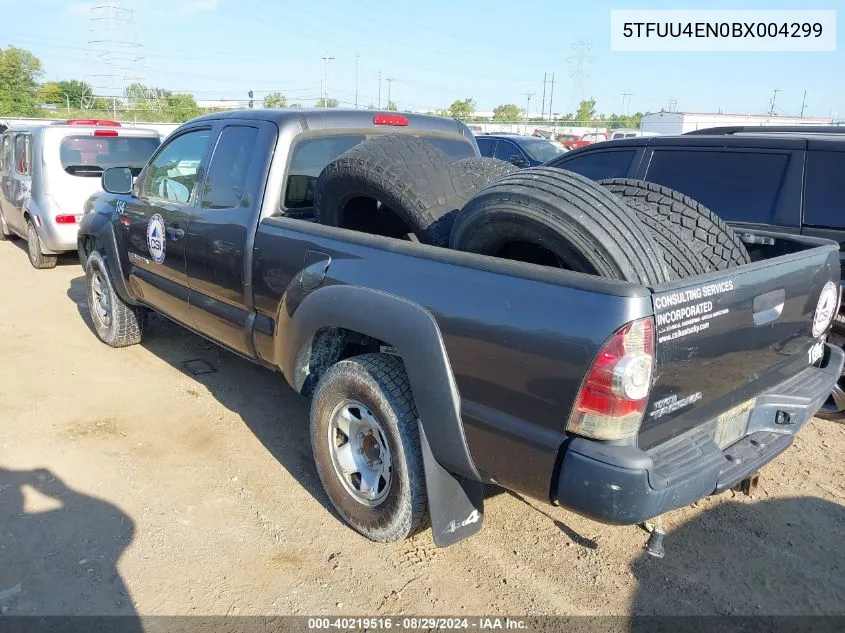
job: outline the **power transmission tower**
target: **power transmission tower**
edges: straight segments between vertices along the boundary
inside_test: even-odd
[[[328,94],[327,73],[328,63],[336,58],[327,54],[321,58],[324,63],[324,68],[323,91],[324,92],[323,99],[323,106],[328,108]]]
[[[143,85],[146,72],[146,59],[143,46],[140,40],[135,12],[129,5],[132,0],[101,0],[90,8],[89,35],[86,51],[85,70],[85,83],[92,87],[100,96],[111,98],[115,104],[117,98],[130,98],[128,87],[135,85],[134,106],[147,105],[156,110],[161,110],[159,95],[136,87]],[[94,105],[94,94],[83,95],[82,107],[89,108]]]
[[[588,54],[592,48],[592,42],[581,40],[576,42],[572,45],[573,55],[567,58],[567,62],[572,65],[569,75],[573,79],[572,94],[572,98],[574,102],[573,110],[585,99],[585,83],[590,74],[587,68],[588,64],[593,62],[594,58]]]
[[[773,91],[773,93],[770,104],[769,116],[772,116],[774,113],[777,93],[781,90],[776,88]]]
[[[543,87],[543,91],[541,111],[541,120],[545,120],[546,89],[548,73],[544,72]]]
[[[551,83],[549,101],[549,121],[553,120],[553,110],[552,112],[553,96],[554,90],[555,74],[551,72]]]

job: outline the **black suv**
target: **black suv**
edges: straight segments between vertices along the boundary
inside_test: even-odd
[[[772,126],[768,127],[725,127],[705,129],[677,136],[642,137],[610,141],[588,146],[549,161],[548,165],[575,172],[595,180],[624,177],[646,180],[677,190],[700,202],[736,228],[774,228],[778,231],[828,238],[840,243],[840,258],[845,278],[845,126],[812,126],[790,127]],[[841,381],[823,409],[822,416],[845,418],[845,381]],[[840,312],[831,335],[832,340],[845,347],[845,316]]]

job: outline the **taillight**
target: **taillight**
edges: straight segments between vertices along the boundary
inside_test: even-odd
[[[77,220],[75,215],[71,214],[63,214],[55,216],[56,223],[61,224],[74,224]]]
[[[612,440],[628,438],[636,435],[642,422],[651,387],[654,348],[653,322],[651,316],[627,324],[618,330],[606,341],[592,365],[580,389],[573,412],[567,424],[567,432],[597,439]]]
[[[93,134],[94,136],[109,137],[117,137],[119,133],[115,130],[95,130]]]
[[[377,115],[372,118],[375,125],[405,126],[409,126],[409,121],[407,117],[400,115]]]

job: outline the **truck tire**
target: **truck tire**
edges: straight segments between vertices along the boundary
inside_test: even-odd
[[[449,173],[448,157],[434,145],[409,135],[391,134],[369,139],[352,148],[327,165],[319,176],[315,189],[316,218],[319,223],[399,238],[413,234],[422,243],[435,243],[443,239],[429,233],[429,227],[441,216],[459,206]]]
[[[311,406],[310,425],[312,449],[319,476],[331,503],[345,522],[362,535],[376,542],[390,542],[405,539],[421,528],[428,509],[416,410],[402,360],[396,356],[373,353],[350,358],[336,363],[323,376],[316,387]]]
[[[671,279],[663,260],[662,253],[645,228],[618,198],[599,185],[580,175],[554,168],[539,167],[513,173],[484,188],[470,200],[457,215],[451,232],[450,245],[454,249],[524,261],[649,285],[662,283]]]
[[[109,346],[117,348],[137,344],[142,341],[147,321],[147,309],[126,304],[115,291],[110,276],[107,258],[99,251],[93,250],[88,257],[86,265],[86,292],[89,311],[97,337]]]
[[[449,166],[449,172],[456,192],[460,198],[466,201],[481,189],[495,181],[520,169],[509,162],[487,157],[473,157],[452,162]]]
[[[675,279],[679,279],[716,270],[722,270],[751,262],[746,247],[730,227],[707,208],[691,198],[677,191],[646,181],[619,178],[602,180],[598,182],[624,200],[650,232],[663,251],[665,261]]]
[[[27,251],[29,260],[32,266],[37,269],[51,269],[56,267],[57,263],[57,255],[46,255],[42,253],[40,241],[36,230],[31,220],[27,220]]]

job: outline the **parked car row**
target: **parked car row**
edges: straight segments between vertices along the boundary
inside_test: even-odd
[[[795,435],[822,405],[842,372],[845,350],[824,343],[840,299],[837,245],[811,236],[749,229],[738,234],[705,207],[673,190],[632,178],[596,182],[554,164],[578,152],[552,154],[550,164],[523,170],[512,157],[539,160],[538,137],[475,137],[463,123],[435,117],[357,110],[255,110],[214,113],[183,124],[154,151],[142,168],[130,163],[101,169],[102,190],[87,198],[76,239],[94,331],[103,343],[117,348],[142,342],[150,312],[156,312],[281,375],[295,391],[311,399],[310,427],[313,457],[327,496],[343,520],[369,539],[384,542],[408,537],[430,522],[436,545],[448,546],[479,531],[484,519],[484,484],[496,484],[611,524],[634,524],[738,485],[789,447]],[[483,138],[503,147],[506,162],[479,155]],[[68,167],[102,168],[97,151],[93,162],[70,160]],[[89,139],[116,138],[102,126],[92,125]],[[662,556],[658,537],[648,551]]]
[[[137,175],[162,140],[156,131],[137,128],[124,128],[114,121],[76,119],[53,124],[15,127],[6,130],[0,137],[0,239],[6,239],[14,234],[26,240],[30,263],[37,268],[53,268],[58,254],[76,250],[78,222],[82,219],[84,203],[95,192],[101,190],[100,178],[104,170],[117,165],[129,167]]]

